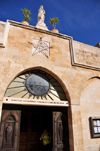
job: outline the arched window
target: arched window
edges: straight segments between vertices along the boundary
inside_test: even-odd
[[[23,98],[32,99],[55,100],[67,100],[67,99],[62,87],[61,86],[55,78],[49,74],[41,70],[36,69],[38,70],[33,70],[25,72],[16,77],[10,84],[7,89],[5,94],[5,98],[6,97]]]

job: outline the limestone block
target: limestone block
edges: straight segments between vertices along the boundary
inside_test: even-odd
[[[85,148],[84,146],[84,151],[91,151],[92,150],[91,146],[86,146]]]
[[[79,150],[84,151],[84,146],[83,145],[75,147],[75,151],[81,151]]]
[[[6,22],[1,22],[0,20],[0,47],[5,47],[6,45],[8,35],[9,29],[9,22],[4,23]]]
[[[96,79],[92,79],[94,80],[90,80],[87,84],[83,92],[82,91],[81,99],[81,103],[80,101],[81,107],[81,114],[82,120],[83,134],[84,146],[88,146],[89,145],[90,147],[90,148],[86,148],[88,147],[85,147],[85,150],[91,150],[89,149],[91,148],[92,151],[93,147],[97,150],[99,149],[94,147],[96,145],[94,144],[99,144],[100,142],[100,138],[95,139],[91,139],[89,124],[89,117],[91,117],[100,116],[100,98],[99,94],[100,90],[99,85],[100,87],[100,80]]]
[[[87,67],[91,69],[96,69],[97,67],[100,71],[100,49],[92,46],[89,46],[85,44],[79,43],[74,41],[73,44],[74,52],[73,50],[74,56],[74,63],[72,63],[77,65],[75,66],[79,65],[77,66],[83,66]]]

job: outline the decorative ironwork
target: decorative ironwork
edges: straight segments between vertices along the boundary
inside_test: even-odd
[[[52,77],[52,76],[45,72],[40,70],[30,70],[32,71],[28,71],[16,77],[11,83],[8,87],[5,94],[5,97],[12,97],[32,99],[38,99],[52,100],[67,100],[64,92],[61,86],[57,81],[57,80]]]

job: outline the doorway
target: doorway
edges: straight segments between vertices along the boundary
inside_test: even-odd
[[[35,106],[30,106],[12,105],[5,105],[7,104],[3,105],[3,112],[2,117],[5,116],[5,112],[7,116],[8,115],[7,112],[11,113],[10,117],[11,116],[16,112],[17,115],[18,113],[19,119],[19,123],[18,120],[16,125],[13,129],[13,131],[12,144],[12,148],[8,148],[10,147],[6,145],[6,147],[4,146],[6,148],[2,148],[3,146],[1,145],[1,150],[4,151],[38,151],[42,150],[42,141],[40,141],[40,137],[43,132],[44,129],[48,129],[46,130],[51,133],[52,137],[51,144],[51,151],[69,151],[69,142],[68,125],[68,121],[67,108],[65,107],[53,107]],[[3,143],[4,135],[3,133],[1,142]],[[2,122],[5,123],[2,127],[7,127],[4,125],[7,125],[7,122]],[[14,146],[14,145],[17,139],[18,142],[16,146]],[[17,134],[15,133],[17,130]]]
[[[52,113],[51,108],[43,107],[24,107],[26,106],[22,107],[21,114],[21,120],[20,133],[19,150],[20,151],[37,151],[41,150],[42,146],[42,142],[40,140],[41,134],[42,134],[44,129],[48,129],[46,130],[52,133]]]

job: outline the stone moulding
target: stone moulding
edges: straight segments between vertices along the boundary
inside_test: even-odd
[[[1,35],[0,37],[0,47],[1,47],[5,48],[6,46],[8,36],[9,28],[9,23],[8,20],[5,24],[5,22],[0,22],[0,24],[4,26],[4,30],[3,34],[1,30],[2,37]]]
[[[10,25],[17,26],[23,28],[24,28],[38,32],[45,33],[49,35],[51,35],[61,38],[69,40],[73,38],[70,36],[69,36],[62,34],[58,33],[54,33],[50,31],[42,29],[40,29],[36,27],[29,25],[21,24],[20,22],[10,21],[12,20],[8,20],[6,21],[10,23]]]
[[[88,46],[91,48],[88,48],[88,49],[84,47],[85,48],[81,48],[77,49],[75,48],[71,49],[72,53],[71,58],[72,56],[71,61],[72,59],[72,65],[79,67],[93,70],[98,71],[100,71],[100,48],[92,47],[94,46]]]
[[[13,26],[15,26],[28,29],[28,30],[32,30],[38,32],[43,33],[57,37],[68,40],[69,42],[69,46],[70,52],[71,62],[72,66],[81,67],[79,68],[84,68],[92,70],[100,71],[100,54],[99,50],[100,52],[99,48],[93,47],[94,46],[90,46],[88,45],[89,48],[85,51],[83,48],[83,50],[74,48],[73,50],[73,38],[71,36],[63,35],[65,34],[56,33],[42,29],[40,29],[30,25],[25,25],[18,22],[13,21],[9,20],[8,19],[6,25],[7,27],[6,32],[8,32],[9,27],[8,29],[9,24]],[[91,52],[91,47],[92,47],[93,50]],[[6,41],[5,42],[3,45],[5,46]],[[6,34],[6,39],[7,41],[7,36]]]

